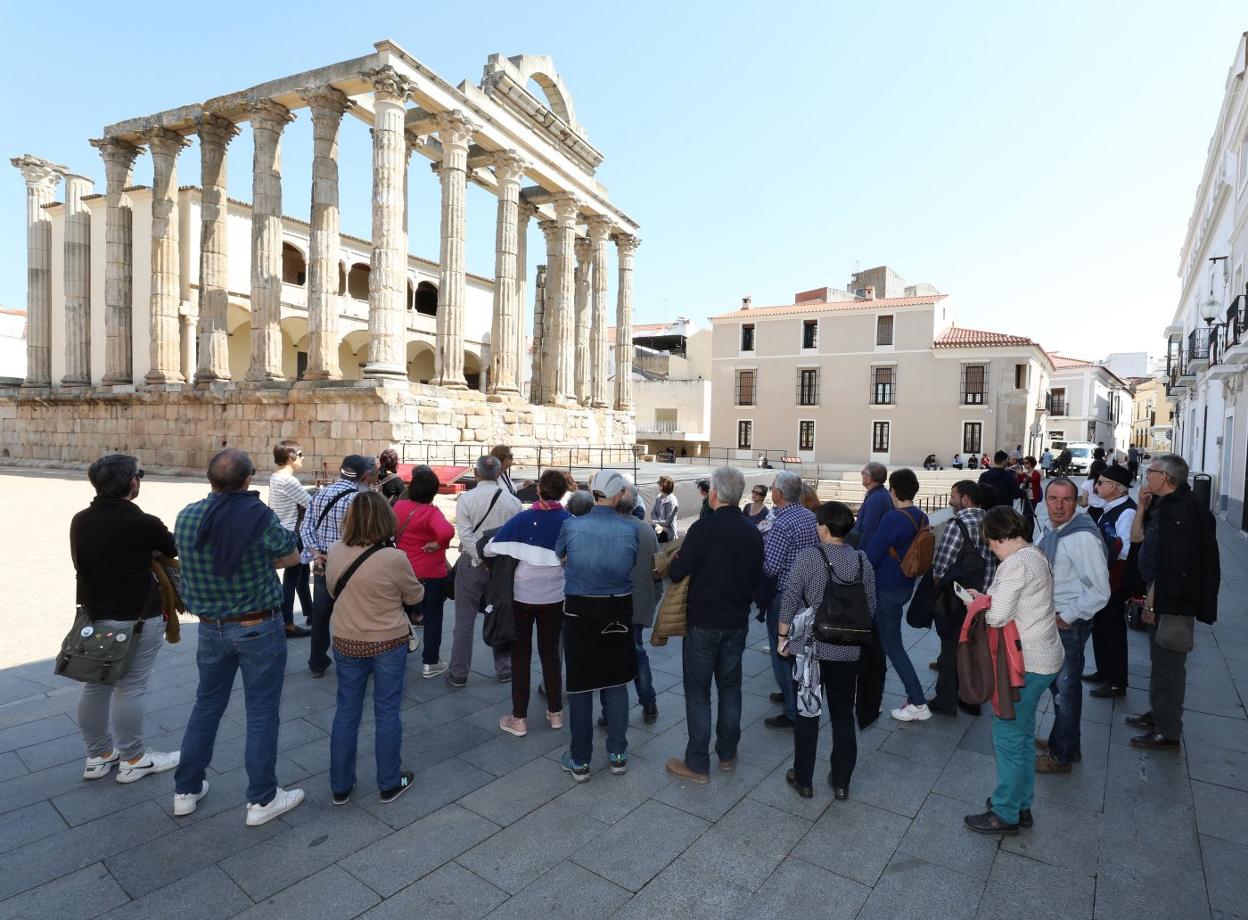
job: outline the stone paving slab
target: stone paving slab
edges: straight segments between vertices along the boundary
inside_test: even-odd
[[[1004,840],[972,836],[961,827],[961,815],[980,808],[995,779],[989,716],[944,718],[904,726],[886,717],[861,733],[850,801],[835,802],[825,781],[831,733],[822,727],[812,800],[798,799],[783,779],[792,759],[791,734],[764,727],[773,688],[763,627],[753,622],[746,654],[742,730],[737,769],[696,787],[665,772],[664,761],[685,754],[686,736],[679,639],[649,651],[659,693],[659,720],[647,726],[637,705],[630,712],[630,770],[618,777],[606,770],[603,731],[596,731],[592,779],[577,785],[557,766],[569,734],[546,726],[535,661],[529,735],[519,740],[497,730],[497,719],[510,709],[511,687],[494,679],[489,651],[477,637],[469,685],[459,690],[410,670],[403,711],[405,765],[417,774],[414,788],[389,806],[377,799],[371,706],[364,707],[354,801],[337,809],[328,800],[328,741],[337,693],[333,670],[318,682],[306,672],[306,645],[292,645],[281,715],[278,769],[281,783],[306,789],[306,804],[261,828],[245,828],[244,705],[240,683],[223,720],[209,777],[211,791],[191,817],[172,817],[172,773],[125,785],[81,780],[81,743],[75,722],[78,687],[51,674],[51,661],[72,594],[67,555],[54,548],[30,563],[47,596],[23,595],[21,639],[0,652],[0,917],[210,920],[230,917],[353,918],[464,917],[819,917],[891,920],[1053,916],[1068,920],[1248,918],[1248,712],[1248,541],[1222,525],[1224,583],[1219,624],[1199,629],[1189,668],[1185,747],[1178,755],[1131,749],[1123,716],[1147,708],[1148,654],[1145,635],[1130,633],[1130,691],[1120,700],[1084,699],[1083,761],[1071,775],[1037,777],[1034,829]],[[194,622],[186,622],[182,642],[161,650],[146,700],[149,742],[175,750],[196,693]],[[46,514],[50,495],[65,519],[90,499],[81,479],[51,477],[58,488],[30,490],[31,477],[0,475],[2,516]],[[167,520],[204,490],[200,483],[152,480],[139,503]],[[906,628],[903,636],[922,680],[931,687],[935,637]],[[0,527],[0,554],[13,558],[19,528]],[[884,705],[900,704],[900,685],[890,674]],[[1041,735],[1052,722],[1052,703],[1045,698],[1038,717]]]

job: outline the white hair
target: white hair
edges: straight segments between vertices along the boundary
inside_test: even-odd
[[[771,487],[780,492],[787,504],[800,504],[803,490],[803,481],[799,475],[792,471],[785,470],[777,474]]]
[[[740,471],[730,466],[722,466],[714,470],[711,479],[711,487],[716,492],[719,503],[735,506],[739,505],[745,489],[744,477]]]

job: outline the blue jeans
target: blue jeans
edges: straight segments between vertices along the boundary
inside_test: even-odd
[[[175,780],[175,792],[184,794],[200,792],[213,751],[219,723],[229,702],[236,675],[241,668],[246,707],[245,767],[248,776],[247,803],[266,805],[273,799],[277,787],[276,766],[280,700],[284,680],[287,650],[282,617],[274,616],[260,624],[248,625],[201,620],[198,627],[197,663],[199,678],[196,699],[185,730]]]
[[[908,587],[877,590],[875,621],[886,656],[902,682],[909,702],[917,706],[926,704],[926,699],[922,685],[904,647],[901,635],[902,612],[913,594],[913,585]]]
[[[688,739],[684,763],[696,773],[709,774],[709,749],[711,729],[710,693],[712,676],[717,687],[718,707],[716,722],[716,752],[721,762],[735,760],[741,732],[740,726],[742,703],[742,657],[747,638],[748,628],[718,630],[690,627],[683,641],[682,656]],[[791,675],[789,681],[791,694],[793,685]]]
[[[355,786],[358,733],[369,675],[373,677],[375,729],[375,753],[378,789],[384,791],[398,786],[401,766],[400,750],[402,735],[400,712],[405,687],[408,650],[406,643],[379,655],[361,658],[346,656],[334,649],[338,685],[336,709],[331,731],[330,750],[330,786],[334,793],[346,793]]]
[[[1030,809],[1033,802],[1035,782],[1035,714],[1041,695],[1054,681],[1056,674],[1043,675],[1026,671],[1024,687],[1020,689],[1020,698],[1014,705],[1015,718],[1010,721],[993,716],[992,723],[992,734],[997,773],[997,785],[991,797],[992,810],[1003,822],[1017,825],[1020,809]]]
[[[567,698],[571,739],[570,750],[573,760],[579,764],[587,764],[591,762],[593,750],[593,708],[594,692],[569,693]],[[629,701],[626,684],[600,690],[604,713],[607,720],[607,740],[606,747],[609,754],[623,754],[627,752],[627,733]]]
[[[1049,738],[1049,750],[1055,760],[1064,765],[1070,764],[1075,755],[1081,753],[1080,730],[1083,690],[1081,677],[1084,669],[1086,644],[1093,627],[1092,620],[1077,620],[1067,629],[1060,629],[1059,633],[1065,652],[1063,665],[1050,689],[1054,699],[1055,718]]]
[[[780,691],[784,696],[783,713],[791,719],[796,720],[796,696],[793,678],[792,659],[778,654],[778,620],[783,592],[778,592],[769,605],[766,615],[766,625],[768,634],[773,675]]]
[[[423,616],[423,640],[422,663],[429,665],[438,664],[443,625],[446,577],[421,579],[425,592],[424,597],[415,607],[415,611]]]

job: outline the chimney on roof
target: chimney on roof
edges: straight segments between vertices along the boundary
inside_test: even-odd
[[[747,310],[751,309],[752,303],[752,295],[747,295],[742,298],[742,310]]]
[[[876,289],[873,287],[866,287],[862,289],[861,294],[865,299],[872,300],[876,299]]]

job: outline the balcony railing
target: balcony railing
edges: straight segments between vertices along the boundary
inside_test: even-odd
[[[1050,393],[1046,400],[1046,407],[1050,415],[1058,417],[1065,417],[1067,409],[1067,403],[1065,397],[1055,398]]]
[[[638,421],[637,428],[639,432],[663,434],[680,432],[684,430],[680,425],[678,420],[666,419],[654,419],[647,421]]]
[[[1226,324],[1223,335],[1224,348],[1228,349],[1241,344],[1248,344],[1248,304],[1248,295],[1241,294],[1233,300],[1226,314]]]
[[[1187,344],[1187,351],[1188,363],[1195,362],[1207,362],[1209,358],[1209,338],[1207,332],[1202,329],[1194,329],[1189,334]]]

